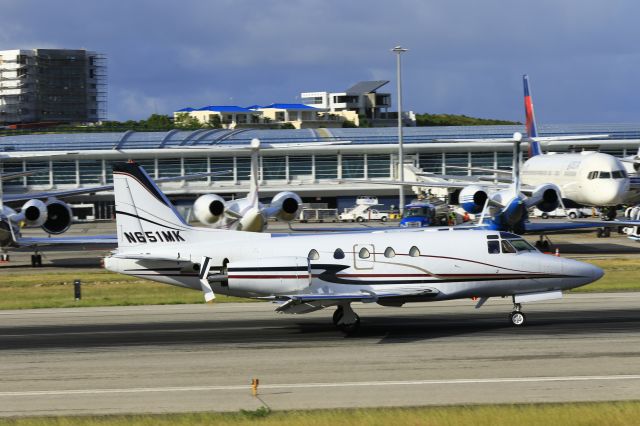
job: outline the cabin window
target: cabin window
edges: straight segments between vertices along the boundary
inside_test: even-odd
[[[370,257],[370,253],[368,249],[364,247],[360,249],[359,254],[359,258],[363,259],[367,259]]]
[[[487,242],[488,252],[490,254],[499,254],[500,252],[500,242],[496,240],[492,240]]]
[[[395,252],[393,248],[389,247],[388,247],[385,249],[384,256],[388,258],[392,258],[395,257]]]
[[[516,253],[516,251],[514,247],[507,241],[503,240],[501,243],[502,251],[502,253]]]
[[[318,251],[314,249],[312,249],[308,254],[308,259],[311,260],[318,260],[320,256],[319,255]]]
[[[345,255],[342,249],[339,248],[335,250],[333,256],[336,259],[342,259],[346,256]]]
[[[416,246],[412,246],[409,252],[409,255],[412,257],[419,257],[420,255],[420,251]]]

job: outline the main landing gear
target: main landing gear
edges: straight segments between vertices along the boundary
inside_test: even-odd
[[[360,317],[354,312],[349,303],[345,304],[339,305],[334,313],[332,318],[334,325],[344,333],[348,335],[355,333],[359,329],[360,323]]]
[[[518,327],[524,326],[526,322],[526,318],[525,314],[521,311],[521,305],[518,303],[514,303],[514,309],[509,315],[509,319],[512,325]]]
[[[34,254],[32,255],[31,256],[31,266],[34,267],[42,267],[42,255],[36,250]]]
[[[549,238],[544,234],[540,234],[539,239],[539,240],[535,242],[535,247],[539,250],[543,252],[547,252],[551,251],[552,245],[552,244]]]

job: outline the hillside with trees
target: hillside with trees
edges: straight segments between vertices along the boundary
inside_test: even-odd
[[[443,114],[431,114],[426,113],[422,114],[416,114],[416,126],[465,126],[488,125],[518,125],[523,123],[504,120],[488,119],[469,117],[465,115]]]

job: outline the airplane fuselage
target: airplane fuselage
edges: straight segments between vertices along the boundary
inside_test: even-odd
[[[259,297],[298,293],[327,295],[360,292],[383,294],[387,292],[404,292],[413,294],[405,300],[400,297],[395,301],[442,300],[477,296],[488,297],[573,288],[593,281],[602,274],[599,269],[577,261],[542,254],[514,234],[486,231],[435,231],[421,230],[416,232],[320,235],[308,236],[279,236],[268,234],[253,234],[256,238],[236,238],[225,241],[229,233],[219,234],[222,240],[216,242],[216,233],[210,233],[209,242],[189,244],[189,254],[183,260],[170,263],[166,261],[105,258],[105,267],[112,271],[199,290],[200,284],[196,265],[204,256],[211,257],[213,265],[226,265],[214,272],[209,277],[224,275],[224,279],[209,278],[215,293],[244,297]],[[153,253],[160,256],[175,257],[177,249],[159,247]],[[505,246],[511,247],[512,252],[505,252]]]
[[[625,195],[629,189],[629,179],[626,173],[624,165],[616,158],[610,155],[594,152],[586,152],[578,154],[550,154],[533,156],[524,163],[521,170],[522,183],[534,187],[539,185],[551,183],[556,185],[560,188],[562,198],[581,205],[598,207],[613,206],[621,204],[625,201]]]

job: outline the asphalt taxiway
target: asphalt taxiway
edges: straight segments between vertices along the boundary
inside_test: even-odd
[[[299,316],[277,315],[271,303],[254,303],[0,311],[0,416],[67,414],[142,413],[252,409],[265,405],[275,409],[298,409],[340,407],[408,406],[412,405],[623,400],[640,399],[640,293],[572,294],[561,300],[524,306],[529,322],[524,328],[512,328],[506,318],[512,307],[508,299],[492,299],[479,311],[470,300],[408,305],[402,308],[384,308],[373,304],[353,305],[362,318],[362,327],[358,336],[346,337],[332,327],[329,310]],[[251,395],[251,378],[260,378],[258,398]]]

